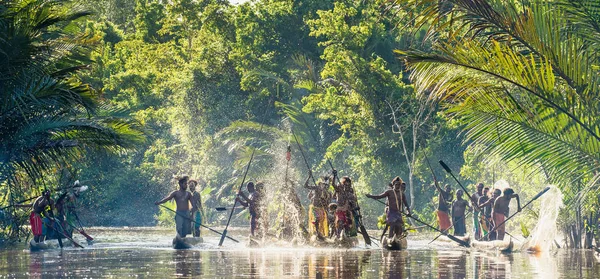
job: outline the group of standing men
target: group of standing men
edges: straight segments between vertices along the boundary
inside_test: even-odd
[[[466,227],[465,220],[467,211],[473,211],[473,229],[474,237],[478,240],[503,240],[505,233],[505,226],[504,222],[509,215],[509,203],[512,198],[516,198],[518,206],[517,212],[521,211],[520,197],[510,187],[503,190],[495,189],[490,193],[490,187],[484,187],[484,183],[478,183],[476,187],[477,191],[467,200],[463,199],[464,191],[460,188],[456,193],[456,200],[453,200],[451,188],[447,183],[443,189],[436,184],[435,185],[439,193],[437,214],[440,230],[445,232],[454,226],[454,236],[464,236],[466,233]]]
[[[189,234],[191,234],[195,237],[200,237],[200,227],[202,223],[202,206],[200,193],[195,190],[198,185],[198,181],[194,180],[190,180],[188,176],[176,177],[179,185],[179,190],[173,191],[166,197],[154,203],[159,205],[173,199],[176,203],[176,209],[175,220],[177,233],[180,237],[184,237]],[[190,191],[186,191],[189,185]],[[194,229],[192,233],[192,228]]]
[[[320,241],[332,237],[339,241],[357,236],[360,219],[359,208],[356,195],[349,176],[341,177],[338,182],[337,170],[333,170],[332,175],[323,175],[317,183],[313,178],[313,174],[309,171],[304,187],[310,191],[308,197],[310,201],[308,218],[309,218],[308,226],[311,235]],[[248,196],[241,191],[235,201],[249,208],[251,229],[250,233],[252,237],[265,235],[267,221],[265,212],[266,208],[264,187],[262,182],[251,182],[247,183]],[[402,180],[397,178],[389,190],[380,195],[371,197],[376,198],[388,197],[389,203],[387,211],[390,228],[390,234],[393,238],[394,233],[400,235],[402,230],[402,218],[398,212],[406,202],[406,198],[401,190]],[[311,184],[311,180],[316,182]]]
[[[67,203],[74,203],[76,199],[79,195],[80,189],[73,191],[66,191],[60,195],[55,199],[51,198],[51,190],[44,190],[41,196],[35,199],[33,203],[20,205],[17,207],[31,207],[32,211],[29,218],[31,229],[34,236],[34,242],[37,243],[43,242],[47,239],[60,239],[72,236],[73,225],[70,214],[76,214],[71,210],[67,210],[71,207]],[[81,188],[78,181],[70,188]]]

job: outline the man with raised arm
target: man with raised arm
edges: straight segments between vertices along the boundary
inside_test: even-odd
[[[400,237],[403,233],[404,227],[403,229],[404,222],[401,213],[405,206],[409,216],[411,213],[407,201],[406,197],[402,191],[402,180],[397,176],[392,182],[393,188],[387,190],[380,195],[376,195],[366,194],[366,196],[370,198],[377,199],[387,198],[388,209],[386,213],[386,223],[390,226],[389,234],[389,238],[392,239],[396,236]]]
[[[178,178],[179,190],[171,192],[168,196],[163,199],[154,203],[157,205],[159,205],[171,200],[174,199],[176,203],[176,213],[175,217],[176,227],[177,234],[181,237],[184,237],[191,232],[190,221],[190,203],[192,200],[192,194],[187,191],[188,182],[189,176],[183,176]]]
[[[450,209],[451,203],[453,199],[450,185],[448,184],[445,185],[445,189],[442,189],[436,182],[434,184],[439,193],[438,198],[438,207],[436,212],[441,232],[442,231],[447,231],[451,226],[450,215]]]
[[[337,171],[333,169],[333,179],[332,183],[335,192],[334,197],[337,204],[335,216],[336,228],[336,236],[340,241],[346,236],[352,237],[357,235],[357,230],[354,224],[354,218],[352,212],[355,205],[353,202],[355,199],[351,190],[351,179],[347,176],[342,177],[339,184],[335,185],[335,181],[337,176]],[[340,233],[344,230],[344,234]]]

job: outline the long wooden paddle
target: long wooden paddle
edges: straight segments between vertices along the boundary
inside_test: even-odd
[[[55,226],[53,229],[57,232],[63,236],[67,239],[71,241],[75,247],[80,248],[84,248],[83,246],[78,243],[73,239],[67,235],[62,227],[56,219],[48,216],[48,218],[54,222]],[[62,241],[59,236],[58,240],[61,247],[62,249]],[[60,227],[60,229],[57,229],[56,226]]]
[[[460,244],[461,246],[470,247],[470,244],[452,235],[443,232],[437,228],[430,225],[411,215],[409,215],[401,211],[400,212],[401,214],[414,220],[432,229],[441,233],[450,239]],[[374,199],[377,201],[385,205],[385,203],[379,200]]]
[[[158,206],[160,206],[184,218],[184,219],[188,220],[205,228],[208,229],[213,232],[222,236],[222,238],[226,238],[225,237],[237,243],[239,243],[239,241],[233,238],[221,233],[220,232],[213,229],[200,223],[198,223],[190,218],[182,215],[176,211],[169,208],[165,206],[161,205]]]
[[[13,204],[0,208],[0,210],[3,210],[7,208],[20,206],[21,204],[38,198],[40,196],[36,196],[34,197],[19,201]],[[74,185],[76,186],[71,186],[60,188],[50,190],[56,192],[58,191],[67,190],[69,190],[70,189],[84,187],[81,185]],[[25,207],[27,206],[22,206]],[[86,185],[85,187],[87,187]]]
[[[229,209],[226,207],[216,207],[215,210],[218,211],[226,211]],[[238,209],[244,209],[242,208],[235,208]]]
[[[297,144],[302,156],[308,170],[310,172],[310,176],[312,180],[315,187],[319,187],[315,180],[313,175],[312,174],[312,169],[310,165],[307,160],[302,148],[295,134],[293,129],[291,129],[292,134]],[[324,238],[319,231],[319,227],[318,229],[319,224],[316,224],[316,230],[317,236],[320,240],[324,240]],[[288,146],[288,152],[290,150]]]
[[[77,231],[85,237],[88,242],[88,244],[91,244],[89,243],[95,239],[85,232],[85,231],[81,221],[76,212],[72,209],[71,208],[70,212],[75,218],[79,225],[78,227],[76,226],[75,226],[67,220],[70,226],[77,230]]]
[[[254,156],[256,149],[257,148],[254,148],[251,154],[250,160],[248,162],[243,178],[237,193],[236,198],[233,205],[225,228],[221,236],[218,246],[222,246],[227,234],[227,230],[237,204],[237,200],[244,184]],[[263,125],[265,123],[261,123],[260,131],[262,131]]]
[[[427,244],[430,244],[436,240],[444,234],[440,233],[440,234],[436,236],[436,237],[432,240]],[[451,226],[444,230],[443,231],[444,233],[448,233],[449,230],[454,227],[454,221]],[[461,219],[465,219],[473,212],[471,211],[470,211],[466,214],[462,216],[464,217],[459,218],[459,220]]]
[[[492,232],[496,231],[498,228],[504,224],[513,217],[521,211],[518,211],[514,213],[502,222],[499,224],[494,226],[494,228],[489,231],[489,232],[482,236],[479,240],[483,239]],[[523,206],[520,208],[522,209],[526,207],[541,196],[547,192],[550,188],[549,186],[545,188],[537,194],[529,201]]]

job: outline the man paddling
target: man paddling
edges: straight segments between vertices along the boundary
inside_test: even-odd
[[[502,195],[495,200],[494,205],[492,211],[493,220],[494,222],[498,240],[503,240],[505,233],[505,226],[504,221],[509,215],[509,205],[512,198],[516,198],[518,206],[517,212],[521,212],[521,207],[519,195],[514,193],[514,190],[511,188],[505,188]]]
[[[51,226],[53,217],[54,201],[51,199],[49,190],[45,190],[42,195],[35,200],[32,207],[32,212],[29,218],[33,235],[34,235],[34,240],[36,243],[43,242],[44,238],[47,233],[47,226]],[[42,222],[42,215],[47,219],[46,225]]]
[[[183,176],[178,178],[179,190],[171,192],[168,196],[159,201],[155,202],[156,206],[162,204],[170,200],[174,199],[176,203],[176,212],[175,216],[176,228],[177,233],[180,237],[184,237],[191,232],[190,223],[190,210],[189,205],[192,200],[192,194],[187,191],[188,182],[189,176]]]
[[[476,193],[472,194],[471,201],[473,209],[473,223],[474,235],[476,239],[480,239],[481,237],[480,216],[480,210],[478,204],[479,199],[483,196],[483,192],[484,184],[480,182],[476,186]]]
[[[355,199],[351,190],[351,179],[347,176],[343,176],[338,185],[334,183],[333,184],[335,192],[334,197],[336,201],[337,205],[335,216],[336,216],[336,236],[340,241],[346,236],[356,236],[357,234],[356,226],[354,224],[354,219],[352,211],[356,205],[352,203]],[[333,170],[333,181],[335,181],[337,176],[337,171]],[[343,230],[344,234],[341,234]]]
[[[483,211],[483,215],[485,219],[485,223],[487,232],[483,232],[487,234],[484,240],[496,240],[496,231],[491,231],[493,227],[492,208],[495,201],[501,194],[501,190],[495,189],[493,192],[491,198],[486,195],[482,196],[479,200],[479,206]],[[484,194],[488,194],[488,187],[484,187]]]
[[[257,190],[253,182],[248,182],[247,187],[249,193],[247,197],[243,192],[239,191],[239,196],[235,199],[243,206],[248,208],[251,218],[250,222],[251,228],[251,236],[254,237],[258,230],[259,222],[262,222],[262,217],[260,205],[262,200],[262,196],[261,191]],[[257,185],[262,185],[262,183],[258,182]]]
[[[191,221],[192,219],[194,224],[193,237],[200,237],[200,227],[202,223],[202,206],[200,193],[196,191],[196,189],[198,182],[195,180],[190,180],[188,183],[192,195],[191,202],[192,208],[191,212],[192,216]]]
[[[462,198],[464,190],[460,189],[456,192],[457,196],[457,200],[453,202],[452,207],[452,217],[454,228],[454,236],[463,236],[466,234],[465,215],[466,210],[469,206],[468,202]]]
[[[392,181],[393,189],[389,189],[379,195],[366,194],[367,197],[375,199],[387,198],[388,208],[386,214],[386,222],[390,227],[389,234],[389,238],[392,239],[395,237],[402,237],[404,230],[403,226],[404,224],[401,213],[400,213],[405,206],[409,215],[411,215],[410,209],[409,209],[406,197],[401,189],[403,181],[398,177],[397,177]]]
[[[309,209],[309,229],[321,240],[328,236],[329,232],[329,228],[327,214],[327,208],[331,200],[331,195],[328,190],[329,186],[329,177],[325,175],[321,177],[321,181],[317,183],[319,185],[309,185],[310,180],[312,177],[312,173],[310,170],[308,174],[309,175],[303,187],[311,191],[308,196],[311,202]]]
[[[448,184],[445,185],[445,189],[440,188],[436,182],[434,185],[439,192],[438,199],[438,207],[436,212],[437,214],[439,226],[441,231],[447,231],[451,226],[450,217],[449,212],[450,214],[450,209],[451,203],[453,199],[450,185]]]

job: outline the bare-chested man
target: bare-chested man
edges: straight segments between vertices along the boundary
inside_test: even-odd
[[[454,236],[463,236],[466,234],[465,215],[466,210],[469,206],[468,202],[462,198],[464,192],[460,188],[456,193],[457,197],[456,201],[453,202],[452,207],[452,217],[454,228]]]
[[[394,238],[394,236],[401,236],[403,232],[403,221],[401,213],[405,206],[409,216],[411,213],[407,201],[406,197],[402,190],[402,181],[398,176],[392,181],[393,189],[389,189],[379,195],[366,194],[367,197],[375,199],[387,198],[388,209],[386,213],[386,223],[390,226],[389,235],[389,239]]]
[[[355,206],[354,202],[355,198],[351,189],[351,182],[350,178],[346,176],[342,177],[339,184],[336,186],[334,182],[337,176],[337,171],[334,169],[333,174],[334,176],[332,182],[335,192],[334,197],[337,204],[335,216],[336,216],[336,237],[341,240],[343,236],[356,236],[357,232],[353,217],[352,210]],[[344,230],[344,235],[340,234]]]
[[[494,228],[496,231],[498,240],[503,240],[505,233],[505,226],[504,221],[509,215],[509,206],[511,198],[516,198],[518,206],[517,212],[521,212],[521,207],[519,195],[514,193],[514,190],[510,188],[503,189],[503,195],[499,197],[495,200],[494,205],[492,210],[492,214],[494,223]]]
[[[192,195],[191,202],[192,208],[191,212],[192,216],[191,221],[192,219],[194,224],[193,237],[200,237],[200,229],[202,222],[202,215],[201,217],[203,211],[202,206],[200,193],[195,190],[198,184],[197,180],[190,180],[188,183]]]
[[[493,192],[491,197],[485,197],[485,196],[480,198],[479,207],[483,209],[484,214],[487,219],[488,231],[488,235],[483,240],[495,240],[497,234],[495,230],[493,230],[494,225],[493,220],[492,212],[492,208],[496,199],[501,196],[502,192],[500,189],[495,189]]]
[[[39,197],[34,201],[32,211],[29,218],[31,226],[32,231],[34,236],[34,240],[36,243],[43,242],[45,236],[47,232],[47,228],[46,226],[50,226],[53,221],[48,220],[46,225],[42,222],[42,215],[46,215],[51,218],[53,218],[54,201],[51,199],[49,190],[45,190],[42,196]],[[48,206],[50,210],[46,210]]]
[[[471,201],[473,209],[473,224],[474,236],[476,239],[480,239],[482,235],[481,233],[480,220],[480,213],[481,215],[480,209],[478,204],[479,200],[483,195],[484,184],[480,182],[476,186],[476,193],[472,194]]]
[[[265,228],[261,225],[265,222],[262,219],[262,211],[261,204],[263,196],[262,189],[263,182],[257,182],[256,188],[253,182],[249,182],[247,185],[247,189],[249,193],[247,197],[243,192],[240,191],[237,200],[241,205],[248,208],[251,218],[250,222],[251,228],[251,236],[256,236],[258,233],[262,238],[262,232]],[[259,231],[259,226],[261,227]]]
[[[309,209],[309,228],[311,229],[311,233],[315,233],[318,238],[322,240],[328,236],[329,228],[327,214],[327,208],[331,200],[331,195],[328,189],[329,187],[329,176],[322,176],[318,185],[309,185],[310,180],[312,177],[312,172],[309,171],[309,175],[303,187],[311,191],[308,196],[311,201]]]
[[[154,203],[157,205],[164,203],[170,200],[174,199],[176,203],[176,213],[175,217],[176,227],[177,234],[181,237],[184,237],[191,232],[190,223],[190,209],[189,205],[192,200],[192,194],[187,191],[188,182],[189,176],[183,176],[178,179],[179,190],[171,192],[168,196],[161,200]]]

